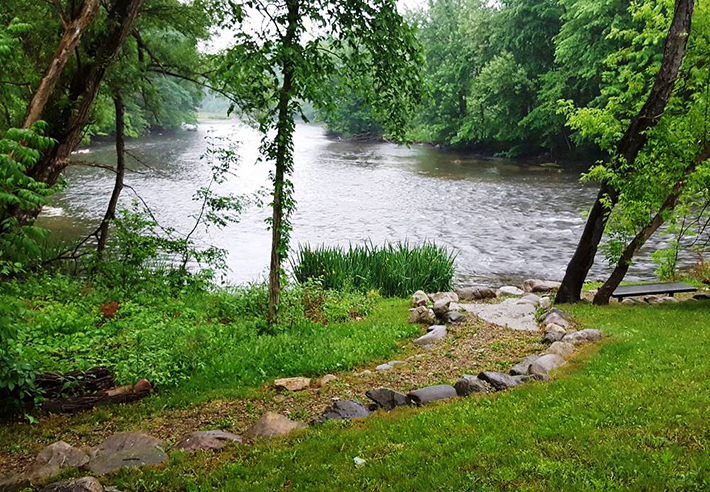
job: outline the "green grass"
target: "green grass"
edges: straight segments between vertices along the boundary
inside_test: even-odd
[[[364,292],[375,290],[386,296],[394,296],[405,297],[420,289],[430,292],[451,290],[454,271],[454,256],[444,248],[432,243],[425,243],[411,247],[407,242],[395,243],[388,243],[382,246],[376,246],[371,243],[360,245],[351,245],[347,248],[325,246],[313,247],[306,245],[302,246],[292,263],[294,274],[299,282],[318,281],[325,289],[337,289],[352,288]]]
[[[315,491],[406,490],[707,490],[710,486],[710,460],[708,456],[710,393],[710,361],[709,302],[691,302],[678,305],[597,307],[581,305],[570,309],[585,326],[603,329],[609,339],[598,347],[589,347],[552,382],[532,384],[510,392],[467,399],[419,410],[407,409],[357,422],[319,427],[290,438],[252,446],[237,445],[220,454],[173,455],[168,466],[122,471],[108,480],[123,490],[300,490]],[[354,466],[355,456],[367,460],[364,466]]]

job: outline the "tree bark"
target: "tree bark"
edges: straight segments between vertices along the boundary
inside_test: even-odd
[[[684,56],[691,27],[691,21],[695,0],[676,0],[673,18],[666,38],[661,65],[653,86],[645,103],[637,116],[632,119],[625,133],[619,142],[612,161],[612,166],[617,167],[624,163],[633,166],[638,154],[646,143],[648,130],[655,126],[660,119],[671,95]],[[574,303],[579,301],[584,282],[592,265],[610,214],[618,200],[618,192],[607,182],[602,182],[598,195],[592,207],[586,224],[574,254],[569,263],[560,288],[556,297],[556,303]]]
[[[274,179],[274,190],[272,224],[272,243],[270,263],[268,321],[270,325],[278,322],[278,310],[280,302],[282,266],[284,252],[282,230],[284,215],[284,197],[285,177],[292,148],[292,134],[293,128],[292,115],[290,109],[295,72],[292,52],[297,41],[297,33],[299,17],[299,0],[287,0],[287,27],[283,42],[284,55],[282,65],[283,80],[279,98],[276,143],[276,169]]]
[[[42,78],[27,108],[22,127],[29,128],[40,119],[47,103],[54,91],[66,64],[80,41],[82,36],[93,20],[98,10],[100,0],[84,0],[83,4],[78,16],[64,25],[64,34],[53,57]]]
[[[612,294],[619,285],[627,273],[634,255],[657,230],[665,222],[664,213],[674,209],[684,190],[688,178],[697,168],[703,162],[710,159],[710,148],[706,147],[686,169],[683,175],[674,186],[671,192],[657,212],[625,248],[618,262],[611,275],[599,289],[593,300],[596,305],[607,305]]]
[[[69,103],[56,110],[49,121],[50,127],[49,135],[58,142],[27,174],[33,178],[50,186],[55,184],[59,176],[68,164],[70,154],[75,150],[83,136],[84,129],[88,122],[91,108],[107,69],[115,57],[133,26],[143,0],[114,0],[106,22],[105,32],[97,37],[89,48],[89,63],[85,63],[73,76],[69,92]],[[35,209],[24,213],[22,218],[24,222],[37,216],[41,209]]]
[[[122,191],[125,172],[125,110],[120,92],[116,93],[113,98],[115,109],[116,156],[117,160],[115,184],[107,208],[105,215],[99,228],[97,251],[99,258],[101,257],[106,245],[108,238],[109,224],[115,217],[115,213],[119,197]]]

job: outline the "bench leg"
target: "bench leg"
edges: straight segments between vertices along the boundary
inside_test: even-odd
[[[668,295],[671,297],[674,297],[674,294],[676,293],[672,292]]]

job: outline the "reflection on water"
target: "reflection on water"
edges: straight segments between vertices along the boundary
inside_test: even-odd
[[[298,207],[294,217],[294,242],[341,244],[370,240],[376,243],[408,239],[412,243],[431,239],[456,251],[459,282],[487,281],[494,285],[532,276],[560,280],[584,224],[580,213],[592,203],[596,189],[578,182],[582,168],[560,170],[554,167],[532,166],[501,159],[479,159],[426,146],[408,147],[385,143],[350,142],[326,138],[321,127],[301,125],[296,133],[294,182]],[[196,132],[179,131],[175,134],[149,137],[128,143],[128,148],[143,164],[129,158],[129,166],[138,173],[128,173],[126,180],[150,206],[161,223],[188,231],[199,204],[191,199],[195,189],[210,182],[209,164],[200,158],[207,146],[205,136],[228,136],[239,141],[241,162],[236,175],[223,187],[226,192],[253,193],[268,184],[268,167],[256,161],[260,137],[253,130],[227,121],[205,121]],[[71,186],[57,197],[41,218],[45,226],[74,237],[92,228],[104,212],[115,176],[98,168],[71,167],[66,174]],[[270,240],[264,221],[270,210],[253,207],[245,212],[240,223],[202,234],[201,240],[229,250],[230,281],[243,282],[262,277],[268,265]],[[113,144],[103,143],[92,147],[81,159],[114,164]],[[635,277],[651,277],[654,267],[645,253],[633,267]],[[590,277],[600,278],[607,269],[599,257]],[[127,206],[134,198],[130,190],[123,191],[122,204]]]

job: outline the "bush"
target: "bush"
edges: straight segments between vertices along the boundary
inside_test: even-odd
[[[406,241],[394,244],[388,243],[382,246],[375,246],[371,243],[358,246],[351,245],[347,248],[323,246],[313,248],[309,245],[302,246],[292,263],[294,274],[299,282],[318,281],[326,289],[344,290],[350,288],[363,292],[375,290],[388,297],[396,296],[404,297],[419,289],[435,292],[449,290],[452,286],[455,256],[442,247],[430,242],[412,247]]]

